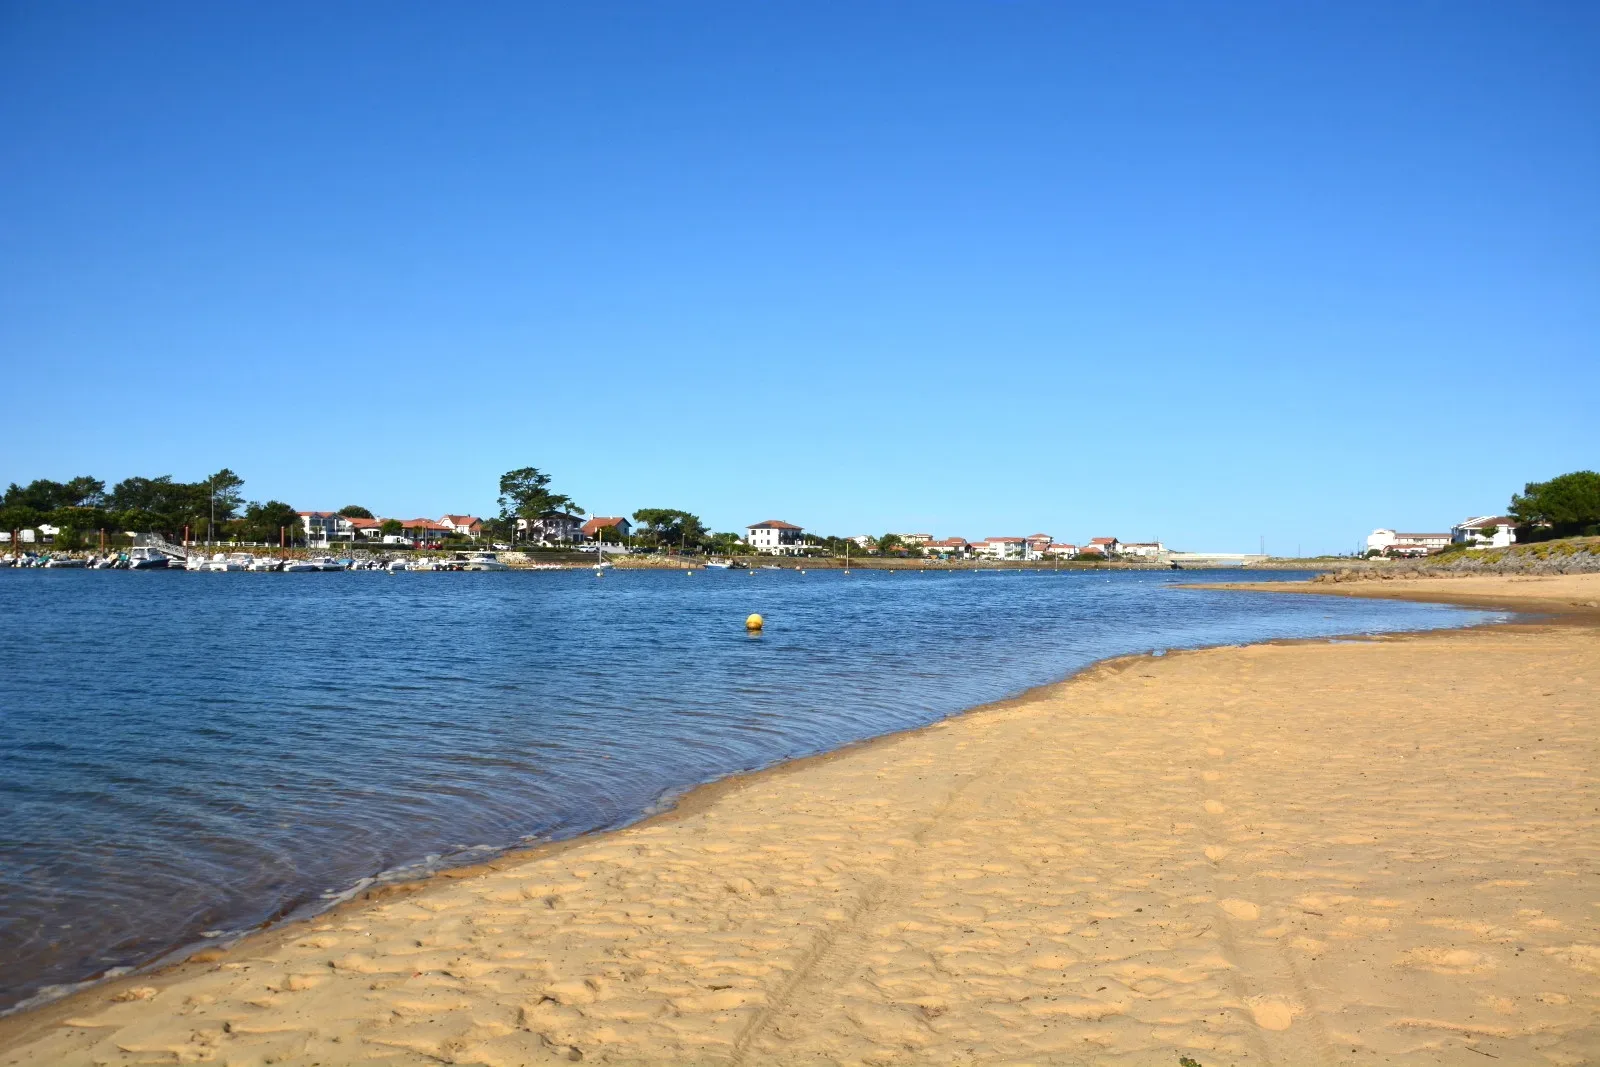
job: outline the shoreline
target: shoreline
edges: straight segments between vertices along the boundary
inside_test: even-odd
[[[819,771],[854,761],[886,760],[888,752],[954,729],[981,730],[981,724],[1061,700],[1067,693],[1108,683],[1140,665],[1248,653],[1263,649],[1330,644],[1330,638],[1278,639],[1251,645],[1168,651],[1162,658],[1140,653],[1095,662],[1063,679],[1036,687],[1005,700],[978,706],[928,725],[860,741],[834,750],[694,786],[674,799],[671,807],[624,827],[503,853],[486,862],[438,871],[422,879],[375,885],[315,916],[286,921],[248,934],[224,947],[201,948],[184,959],[114,978],[100,980],[62,998],[0,1018],[0,1047],[11,1052],[83,1011],[90,1001],[132,1006],[144,1002],[146,991],[213,974],[241,958],[256,958],[287,950],[313,926],[317,928],[357,920],[378,908],[423,898],[451,887],[551,862],[574,851],[608,849],[624,836],[652,836],[706,817],[730,798],[817,775]],[[1600,613],[1585,602],[1536,595],[1547,590],[1496,594],[1474,591],[1442,597],[1438,585],[1455,585],[1464,580],[1420,580],[1403,589],[1363,590],[1351,583],[1312,589],[1310,583],[1206,583],[1198,588],[1368,596],[1538,613],[1545,618],[1446,631],[1422,631],[1341,639],[1357,645],[1424,643],[1475,631],[1540,634],[1554,625],[1600,626]],[[1564,579],[1513,579],[1509,582],[1550,582]],[[1505,584],[1505,579],[1475,579]]]
[[[766,776],[794,773],[861,751],[892,744],[945,723],[1046,699],[1062,688],[1103,670],[1111,675],[1149,657],[1151,652],[1134,652],[1090,662],[1057,679],[1025,688],[1009,697],[963,708],[938,720],[847,743],[836,748],[669,790],[630,821],[535,844],[518,844],[459,865],[445,864],[421,873],[393,875],[411,865],[377,873],[330,897],[322,907],[309,899],[251,927],[215,939],[190,942],[167,949],[146,962],[87,978],[66,987],[49,987],[0,1012],[0,1050],[8,1044],[9,1022],[30,1018],[81,998],[171,974],[193,963],[208,964],[214,956],[377,901],[420,891],[436,883],[469,877],[556,855],[570,848],[630,830],[671,822],[705,810],[725,794]],[[951,571],[1167,571],[1165,566],[1130,563],[1051,563],[1012,561],[966,561],[936,568]],[[1203,590],[1236,588],[1254,591],[1295,591],[1305,583],[1268,581],[1259,583],[1198,583],[1173,587]],[[1331,638],[1272,638],[1250,644],[1161,649],[1161,656],[1209,649],[1321,643]],[[863,570],[931,570],[926,561],[872,559]],[[1336,640],[1382,640],[1434,632],[1422,630],[1380,634],[1332,635]],[[804,570],[803,561],[783,560],[777,570]],[[658,561],[646,570],[666,565],[665,557],[645,557]],[[1202,567],[1194,570],[1239,570],[1227,567]],[[684,563],[672,560],[671,569],[684,569]],[[561,569],[584,570],[583,564]]]
[[[1056,689],[1098,669],[1126,659],[1138,660],[1149,653],[1138,652],[1094,661],[1054,680],[1031,686],[1005,698],[963,708],[937,720],[854,741],[832,749],[668,790],[631,820],[536,844],[513,844],[499,850],[480,848],[479,857],[457,864],[447,861],[423,871],[414,870],[419,864],[408,863],[361,878],[347,888],[309,897],[243,930],[230,930],[223,936],[175,945],[138,964],[118,967],[67,985],[48,986],[0,1012],[0,1048],[6,1043],[7,1024],[114,986],[131,984],[167,974],[197,959],[207,963],[214,955],[373,901],[419,890],[441,880],[456,879],[551,855],[570,847],[630,829],[675,819],[681,811],[701,811],[722,793],[758,776],[785,773],[898,739],[944,722],[1045,698]],[[937,569],[952,571],[1026,572],[1045,570],[1096,571],[1167,571],[1164,566],[1118,563],[1061,564],[1014,561],[970,561]],[[929,561],[874,559],[864,570],[934,570]],[[782,560],[778,570],[804,570],[808,561]],[[1316,641],[1321,638],[1278,638],[1265,643]],[[1197,589],[1213,588],[1209,582],[1194,585]],[[1163,654],[1175,654],[1183,649],[1163,650]],[[1194,568],[1206,571],[1238,568]],[[567,569],[584,570],[580,564]]]

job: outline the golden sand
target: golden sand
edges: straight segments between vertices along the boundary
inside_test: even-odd
[[[1596,784],[1600,640],[1591,626],[1512,625],[1368,641],[1279,644],[1123,659],[1032,695],[926,729],[704,790],[675,815],[360,903],[156,975],[122,979],[3,1024],[0,1065],[202,1062],[237,1064],[890,1063],[1236,1064],[1429,1063],[1585,1064],[1600,1060],[1600,791]],[[1600,600],[1600,578],[1535,582],[1497,588],[1556,602]]]

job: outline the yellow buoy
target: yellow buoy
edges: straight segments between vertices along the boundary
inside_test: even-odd
[[[758,631],[762,629],[764,625],[764,619],[760,614],[752,613],[747,618],[745,622],[747,630],[754,631]]]

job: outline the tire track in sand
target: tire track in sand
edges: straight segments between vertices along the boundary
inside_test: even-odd
[[[730,1065],[740,1067],[748,1063],[757,1043],[777,1025],[784,1012],[794,1006],[797,995],[812,976],[840,971],[861,954],[872,917],[904,899],[914,881],[913,874],[921,865],[926,836],[940,825],[956,801],[974,784],[989,777],[1006,754],[1000,753],[989,759],[981,769],[970,773],[944,796],[936,808],[925,817],[883,875],[869,883],[844,918],[818,934],[794,970],[735,1040]],[[811,1021],[824,1014],[820,1008],[809,1008],[801,1001],[800,1010],[791,1013],[789,1017]]]
[[[1265,1063],[1330,1067],[1338,1062],[1331,1040],[1302,974],[1279,940],[1271,949],[1248,943],[1258,937],[1253,928],[1262,915],[1260,903],[1223,894],[1235,886],[1224,875],[1224,865],[1233,852],[1222,829],[1229,812],[1223,785],[1230,772],[1225,745],[1237,745],[1236,740],[1225,735],[1230,716],[1219,712],[1204,731],[1206,767],[1200,774],[1201,809],[1205,814],[1206,859],[1210,861],[1219,916],[1216,928],[1222,953],[1233,966],[1226,979],[1240,1003],[1248,1009],[1255,1027],[1250,1039]]]

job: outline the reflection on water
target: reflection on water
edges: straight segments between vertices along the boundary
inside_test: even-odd
[[[1216,574],[772,572],[640,573],[322,574],[0,571],[0,608],[7,623],[0,673],[0,1009],[55,985],[146,962],[173,948],[319,906],[370,877],[465,860],[486,850],[625,824],[684,786],[918,724],[1061,677],[1097,658],[1151,649],[1469,624],[1485,614],[1395,602],[1182,590],[1172,584],[1228,577]],[[748,637],[742,622],[751,611],[767,617],[764,635]]]

